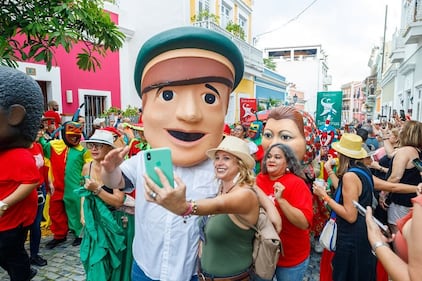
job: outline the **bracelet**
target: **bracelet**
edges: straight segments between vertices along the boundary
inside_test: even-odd
[[[325,195],[322,199],[324,202],[328,202],[331,198],[329,195]]]
[[[197,215],[198,210],[198,206],[196,202],[196,201],[193,200],[191,201],[192,205],[192,213],[193,215]]]
[[[186,224],[186,220],[192,216],[197,214],[198,208],[196,201],[192,200],[189,200],[189,205],[185,212],[182,215],[184,224],[185,222]]]
[[[184,213],[181,216],[185,217],[191,215],[193,210],[193,205],[191,201],[188,201],[188,206]]]
[[[95,191],[91,192],[95,195],[99,195],[100,192],[101,194],[102,188],[100,187],[98,187]]]
[[[389,248],[389,245],[387,243],[380,241],[378,241],[374,243],[372,247],[372,252],[376,257],[376,250],[377,248],[385,246]]]

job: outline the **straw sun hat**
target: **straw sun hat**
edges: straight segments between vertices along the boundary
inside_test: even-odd
[[[255,165],[255,161],[250,154],[249,147],[247,143],[241,139],[237,137],[231,136],[226,136],[222,142],[221,142],[217,148],[211,149],[206,152],[206,154],[210,159],[215,159],[215,155],[217,151],[224,151],[233,155],[237,157],[246,164],[248,168],[252,169]]]
[[[354,159],[362,159],[366,157],[367,157],[367,153],[363,147],[362,146],[363,141],[361,137],[355,134],[346,133],[345,132],[340,139],[340,141],[332,143],[332,148],[338,152],[344,155]]]
[[[112,132],[106,130],[97,129],[94,133],[89,139],[80,142],[85,147],[86,147],[86,143],[99,143],[108,145],[114,148],[116,148],[116,146],[114,144],[114,137]]]

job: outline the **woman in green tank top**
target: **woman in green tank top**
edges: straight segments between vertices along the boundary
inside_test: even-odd
[[[166,208],[176,214],[181,215],[186,218],[195,215],[204,216],[205,225],[201,234],[202,242],[202,248],[200,252],[199,274],[199,280],[218,280],[222,278],[226,280],[255,280],[251,269],[254,234],[254,230],[240,222],[239,218],[253,225],[257,223],[259,208],[259,202],[256,194],[252,189],[255,184],[255,178],[253,172],[255,161],[250,155],[247,143],[239,138],[227,135],[217,148],[207,151],[207,156],[213,160],[216,177],[220,184],[220,189],[216,198],[186,201],[185,193],[186,187],[179,177],[175,176],[177,187],[173,189],[169,185],[164,183],[164,188],[160,188],[145,174],[145,196],[149,202],[154,202]],[[158,168],[157,171],[163,182],[167,180]],[[273,206],[269,200],[268,205]]]

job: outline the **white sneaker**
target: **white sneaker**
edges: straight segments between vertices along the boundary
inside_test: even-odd
[[[324,248],[323,247],[319,242],[319,241],[317,238],[314,242],[314,251],[317,253],[322,253]]]

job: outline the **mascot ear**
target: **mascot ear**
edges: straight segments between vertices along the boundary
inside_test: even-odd
[[[18,104],[14,104],[9,107],[8,120],[8,124],[12,126],[16,126],[20,124],[23,120],[26,114],[26,110],[23,106]]]

